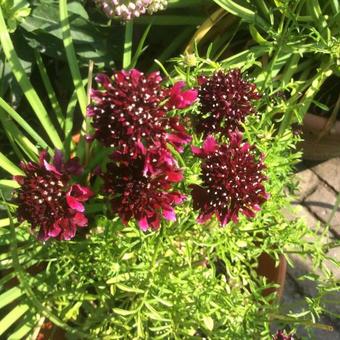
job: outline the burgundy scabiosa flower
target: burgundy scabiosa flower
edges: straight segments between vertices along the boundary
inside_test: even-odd
[[[199,101],[201,105],[200,114],[194,117],[196,118],[195,124],[197,131],[206,135],[214,133],[221,133],[226,135],[229,130],[233,131],[240,128],[246,116],[255,112],[252,101],[259,99],[260,95],[256,89],[256,85],[243,79],[242,75],[239,69],[233,69],[228,72],[218,71],[209,77],[199,77],[200,87],[198,93]]]
[[[153,147],[148,150],[144,155],[140,155],[138,158],[132,159],[127,155],[116,153],[112,156],[113,161],[107,165],[107,170],[102,176],[104,180],[104,193],[109,196],[113,212],[118,214],[125,225],[131,219],[136,219],[141,229],[145,231],[150,227],[156,229],[159,227],[162,216],[168,220],[176,220],[174,206],[181,203],[185,198],[181,193],[172,190],[173,184],[179,182],[183,177],[181,172],[168,150],[162,149],[160,145],[156,143]]]
[[[296,339],[294,335],[289,335],[285,332],[287,331],[282,330],[278,330],[276,334],[273,336],[273,340],[292,340]]]
[[[205,140],[202,148],[192,147],[193,153],[202,159],[201,172],[202,185],[193,185],[192,189],[193,205],[195,210],[199,210],[198,222],[203,223],[209,219],[215,214],[222,226],[231,220],[237,223],[239,212],[248,217],[253,217],[256,211],[260,210],[260,205],[265,202],[268,197],[262,182],[266,179],[262,171],[265,167],[263,161],[263,154],[257,160],[255,156],[255,149],[247,143],[242,142],[242,134],[237,131],[229,133],[229,144],[219,145],[214,138],[210,134]]]
[[[186,132],[184,128],[179,122],[177,117],[167,117],[167,112],[174,108],[182,109],[192,104],[197,96],[197,91],[193,90],[183,91],[184,83],[179,81],[171,88],[164,87],[161,83],[162,79],[157,71],[146,76],[137,70],[133,70],[116,72],[111,79],[105,74],[97,75],[96,80],[102,89],[92,91],[92,98],[93,104],[88,107],[88,114],[92,119],[92,124],[95,130],[93,137],[98,140],[105,146],[115,147],[118,151],[128,154],[133,158],[158,141],[165,147],[167,142],[171,143],[179,150],[192,139]]]
[[[71,159],[65,163],[59,150],[56,151],[52,164],[48,162],[47,152],[44,149],[40,154],[39,163],[28,162],[28,163],[21,162],[20,166],[26,176],[14,176],[15,180],[20,184],[15,200],[18,206],[17,213],[19,221],[28,221],[31,225],[33,230],[39,228],[38,235],[38,239],[45,241],[51,238],[56,238],[60,240],[69,240],[74,237],[78,227],[86,227],[88,221],[84,213],[85,209],[83,204],[93,195],[89,188],[76,184],[70,184],[71,176],[80,174],[82,169],[76,158]]]

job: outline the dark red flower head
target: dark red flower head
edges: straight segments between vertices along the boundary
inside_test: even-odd
[[[243,79],[239,69],[234,69],[226,73],[221,70],[209,77],[203,77],[199,78],[200,87],[198,93],[199,101],[201,105],[200,110],[201,114],[197,115],[195,124],[198,132],[202,132],[205,136],[209,134],[222,132],[225,136],[229,130],[233,131],[241,128],[241,124],[247,115],[254,113],[254,108],[251,101],[261,98],[256,89],[256,85]]]
[[[45,241],[52,237],[61,240],[68,240],[74,237],[76,232],[77,227],[85,227],[87,224],[87,219],[84,214],[85,209],[83,203],[87,201],[93,194],[89,189],[78,184],[70,184],[71,176],[80,174],[82,170],[78,161],[76,158],[71,159],[64,164],[61,152],[57,149],[52,164],[48,163],[48,157],[45,150],[40,153],[40,158],[39,163],[27,162],[29,163],[21,163],[20,167],[24,172],[26,176],[15,176],[15,180],[22,186],[18,189],[15,201],[18,205],[17,213],[19,221],[27,221],[31,224],[32,229],[39,228],[38,239]]]
[[[273,340],[292,340],[297,339],[293,336],[295,335],[287,335],[287,333],[283,330],[278,330],[276,334],[273,336]]]
[[[150,227],[156,230],[159,226],[162,215],[166,220],[176,220],[174,206],[180,203],[184,200],[184,196],[178,192],[172,190],[173,184],[180,181],[183,176],[176,163],[169,152],[156,144],[156,145],[148,150],[146,154],[134,159],[129,158],[128,156],[117,153],[113,155],[113,161],[107,165],[107,171],[102,176],[104,180],[104,193],[110,197],[113,212],[117,212],[125,225],[131,219],[136,219],[141,229],[145,231]]]
[[[175,108],[182,109],[192,104],[197,96],[197,91],[193,90],[182,91],[184,83],[180,82],[168,89],[161,84],[162,79],[158,71],[146,76],[137,70],[133,70],[116,72],[111,78],[104,74],[97,75],[96,80],[101,86],[101,90],[93,90],[91,96],[93,104],[88,107],[88,114],[92,119],[92,124],[95,130],[94,137],[106,146],[114,147],[121,152],[128,154],[132,157],[137,157],[141,152],[141,147],[148,147],[158,141],[164,146],[169,142],[181,151],[182,146],[191,140],[176,118],[167,118],[167,112]]]
[[[263,155],[256,161],[254,148],[246,143],[242,142],[242,133],[238,132],[229,132],[229,144],[219,145],[212,136],[208,136],[205,141],[202,149],[194,147],[192,149],[193,153],[202,159],[201,172],[202,186],[194,185],[192,187],[193,206],[195,210],[201,210],[197,222],[202,223],[210,219],[214,213],[223,226],[231,220],[237,223],[239,212],[248,217],[253,217],[256,211],[260,210],[260,205],[265,202],[268,197],[262,182],[266,179],[262,172],[265,167],[263,161]]]

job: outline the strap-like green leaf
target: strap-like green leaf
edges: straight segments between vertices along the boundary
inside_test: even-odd
[[[0,296],[0,309],[6,306],[23,295],[23,293],[21,289],[17,287],[13,287],[2,294]]]
[[[28,155],[30,159],[34,161],[37,160],[38,156],[38,150],[34,144],[24,135],[12,120],[11,118],[7,116],[7,115],[0,107],[0,119],[1,123],[3,126],[9,139],[10,139],[15,143]],[[21,153],[17,156],[21,159],[22,159]]]
[[[65,119],[63,115],[61,107],[59,103],[55,92],[51,83],[41,56],[39,52],[35,50],[35,56],[37,65],[47,93],[52,107],[56,115],[60,127],[62,127]]]
[[[128,21],[126,24],[125,29],[124,51],[123,56],[123,60],[122,65],[123,63],[123,68],[125,69],[129,68],[130,64],[131,64],[132,50],[133,26],[133,22],[132,21]]]
[[[23,171],[10,161],[5,155],[0,152],[0,167],[12,175],[22,175],[24,174]]]
[[[228,0],[214,0],[215,4],[216,3],[227,11],[232,14],[240,17],[247,22],[252,24],[256,24],[265,30],[269,27],[265,20],[263,20],[260,16],[250,9],[246,7],[239,5],[236,1]]]
[[[0,189],[4,187],[7,188],[12,188],[14,189],[19,187],[19,185],[16,181],[12,180],[7,180],[3,179],[5,180],[0,180]]]
[[[62,147],[62,143],[60,138],[50,119],[46,110],[39,97],[28,78],[22,66],[15,50],[5,23],[1,8],[0,9],[0,40],[2,48],[5,54],[12,71],[16,79],[33,110],[52,142],[55,147],[61,149]]]
[[[68,18],[67,4],[66,0],[59,0],[59,9],[61,29],[62,29],[63,42],[69,66],[72,76],[78,99],[82,114],[86,116],[87,98],[86,92],[84,88],[80,72],[74,47]]]
[[[14,308],[1,320],[0,321],[0,336],[10,327],[24,315],[30,307],[26,304],[20,304],[22,305],[18,305]]]
[[[38,321],[38,316],[30,311],[30,313],[26,313],[24,319],[20,323],[16,329],[8,336],[8,340],[27,339],[31,339],[26,335],[29,333],[33,333],[34,327],[37,325]]]
[[[2,227],[6,227],[10,225],[10,221],[9,218],[3,218],[5,219],[0,219],[0,228]],[[1,302],[0,300],[0,304],[1,306]]]

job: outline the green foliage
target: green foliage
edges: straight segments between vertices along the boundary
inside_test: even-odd
[[[5,18],[9,29],[9,32],[14,32],[19,24],[30,14],[31,10],[29,2],[25,0],[1,0],[0,3],[0,7],[3,9]]]

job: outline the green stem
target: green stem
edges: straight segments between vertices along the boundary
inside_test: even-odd
[[[172,153],[174,154],[176,159],[177,159],[184,169],[187,167],[185,162],[181,155],[180,154],[172,145],[168,143],[167,145],[171,152]]]
[[[89,105],[91,101],[91,97],[92,83],[93,73],[94,63],[91,59],[89,62],[88,73],[87,95],[87,105]],[[83,130],[85,131],[85,135],[88,135],[91,127],[90,120],[88,116],[86,115],[83,125]],[[89,161],[90,157],[90,143],[85,142],[85,165],[87,165]]]

